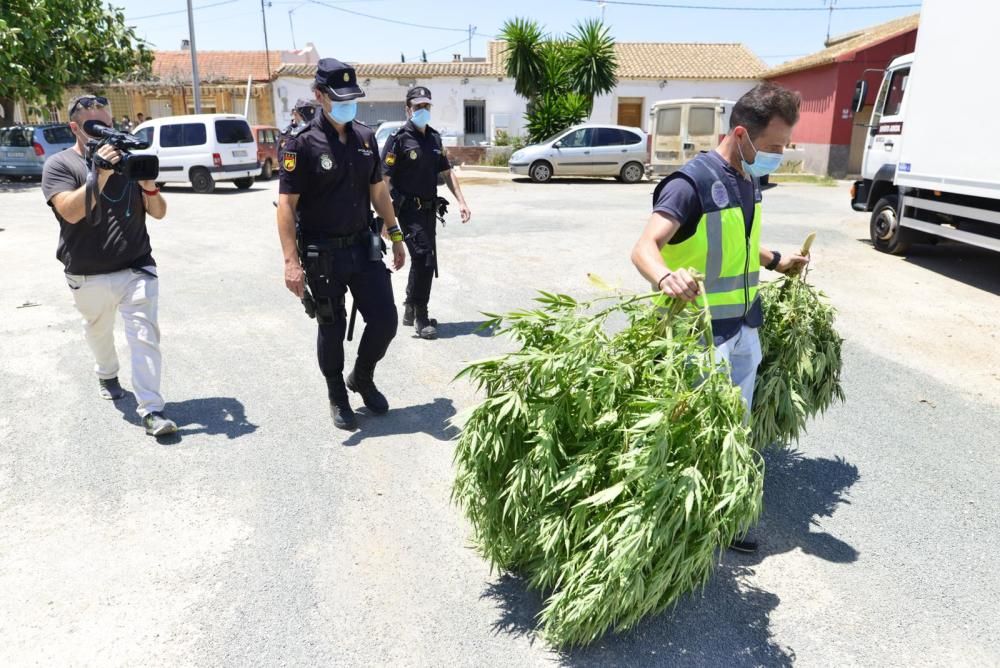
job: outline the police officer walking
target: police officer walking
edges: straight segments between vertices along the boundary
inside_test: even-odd
[[[471,213],[465,201],[457,178],[444,151],[440,134],[429,125],[432,104],[430,90],[417,86],[408,91],[406,98],[407,123],[388,138],[383,149],[382,162],[385,180],[390,187],[411,260],[403,318],[404,326],[414,326],[418,336],[423,339],[437,338],[436,321],[428,316],[428,306],[433,280],[437,271],[436,224],[440,204],[437,195],[438,174],[443,174],[448,187],[459,201],[462,224],[469,222]]]
[[[279,151],[283,148],[285,140],[293,129],[309,124],[315,115],[318,106],[314,100],[308,100],[300,98],[296,102],[292,110],[292,121],[280,134]]]
[[[389,272],[382,261],[380,231],[372,225],[371,206],[389,224],[392,236],[400,237],[389,193],[384,183],[373,129],[355,120],[358,98],[365,96],[357,84],[355,69],[329,57],[319,61],[313,89],[321,113],[289,134],[282,151],[277,223],[284,259],[285,286],[298,297],[314,299],[318,324],[317,352],[320,369],[325,377],[335,426],[345,429],[357,428],[356,418],[348,399],[347,389],[360,394],[366,406],[376,414],[384,414],[390,405],[374,383],[375,366],[384,356],[398,328]],[[347,326],[345,296],[348,289],[366,324],[353,370],[344,383],[344,343]],[[405,262],[405,247],[401,241],[393,243],[394,268],[400,270]]]

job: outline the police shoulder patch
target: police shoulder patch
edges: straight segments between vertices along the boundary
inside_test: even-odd
[[[290,151],[285,151],[282,157],[282,166],[285,171],[290,172],[295,170],[297,162],[297,157],[296,152]]]
[[[390,152],[391,153],[387,153],[385,160],[386,165],[390,167],[394,166],[395,162],[396,162],[396,158],[395,154]]]

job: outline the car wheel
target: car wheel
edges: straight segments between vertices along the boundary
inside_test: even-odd
[[[905,230],[899,226],[898,196],[894,194],[880,198],[873,210],[870,222],[870,235],[872,243],[877,250],[894,255],[902,255],[908,251],[910,244],[910,239]]]
[[[541,183],[548,182],[552,177],[552,167],[547,161],[537,161],[529,168],[529,175],[532,180],[537,183]]]
[[[254,177],[246,177],[233,180],[237,189],[242,190],[246,190],[250,188],[254,183]]]
[[[264,163],[261,174],[261,180],[270,180],[273,175],[273,170],[271,161],[268,158]]]
[[[202,167],[195,167],[190,172],[190,179],[194,192],[204,194],[213,192],[215,188],[215,182],[208,170]]]
[[[637,162],[629,162],[624,165],[620,171],[619,178],[622,182],[632,184],[640,182],[644,175],[644,166]]]

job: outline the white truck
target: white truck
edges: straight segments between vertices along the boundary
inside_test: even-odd
[[[912,243],[934,243],[943,238],[1000,251],[1000,133],[993,118],[1000,113],[1000,87],[992,75],[992,45],[1000,18],[1000,5],[973,0],[924,0],[914,53],[895,58],[885,72],[875,101],[862,168],[862,180],[855,182],[851,192],[853,209],[871,212],[870,235],[876,250],[903,255]],[[856,113],[863,108],[869,87],[864,78],[857,84],[853,104]]]

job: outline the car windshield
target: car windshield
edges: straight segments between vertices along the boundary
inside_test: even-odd
[[[543,140],[538,144],[547,144],[553,142],[565,134],[568,130],[563,130]]]

